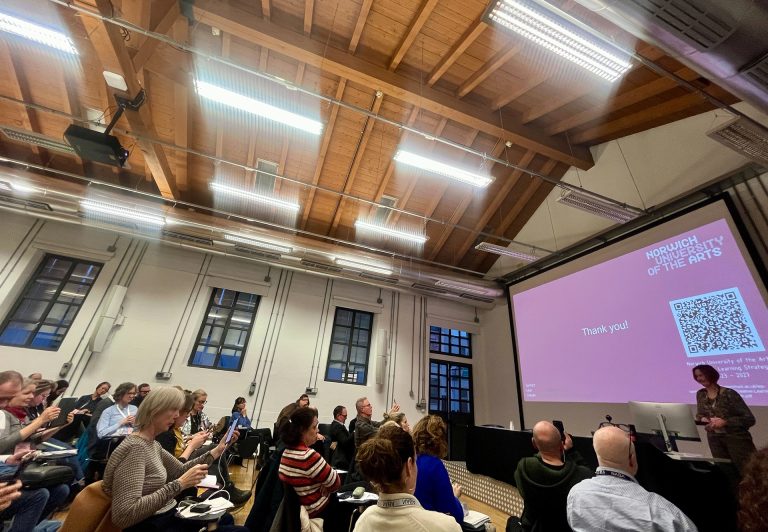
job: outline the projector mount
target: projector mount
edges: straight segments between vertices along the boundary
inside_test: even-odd
[[[130,100],[119,95],[115,95],[115,99],[119,107],[112,117],[104,132],[105,134],[109,134],[126,109],[137,111],[146,102],[146,93],[144,89],[141,89],[134,99]]]

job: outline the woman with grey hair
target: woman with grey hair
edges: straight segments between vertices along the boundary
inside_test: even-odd
[[[200,521],[187,521],[175,515],[176,496],[182,491],[195,486],[205,478],[210,463],[222,455],[228,446],[224,441],[201,456],[182,464],[154,439],[174,424],[185,401],[184,393],[174,388],[162,388],[152,392],[142,402],[138,410],[134,424],[135,432],[126,438],[111,455],[107,464],[103,481],[103,490],[112,500],[111,510],[113,523],[127,532],[140,532],[158,531],[169,532],[199,530]],[[248,531],[243,527],[230,526],[218,526],[221,532]],[[233,523],[231,516],[225,516],[221,524]],[[237,440],[237,431],[231,441]]]

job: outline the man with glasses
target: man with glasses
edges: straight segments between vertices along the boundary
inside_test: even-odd
[[[132,402],[130,403],[138,408],[146,396],[151,392],[151,385],[147,383],[143,383],[139,385],[137,393]]]
[[[586,531],[663,531],[696,531],[697,527],[681,510],[660,495],[645,490],[634,477],[638,469],[635,451],[629,432],[618,426],[602,426],[594,435],[593,442],[599,465],[593,478],[581,481],[572,488],[567,498],[567,515],[570,526],[575,532]]]
[[[376,434],[382,422],[373,421],[372,418],[373,409],[371,404],[367,397],[363,397],[356,401],[357,418],[355,422],[354,437],[355,448],[358,448],[366,441]],[[399,404],[394,403],[390,411],[391,416],[400,410]]]
[[[331,466],[336,469],[349,470],[350,462],[354,451],[352,438],[345,424],[348,416],[346,407],[339,405],[334,408],[333,413],[334,418],[329,431],[329,436],[331,441],[330,448],[332,452],[331,459]]]

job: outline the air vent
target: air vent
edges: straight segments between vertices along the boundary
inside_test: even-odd
[[[442,294],[446,294],[448,292],[441,288],[437,287],[433,285],[429,285],[417,283],[412,284],[412,288],[423,291],[434,293]]]
[[[744,77],[752,83],[767,91],[768,91],[768,54],[766,54],[753,63],[745,67],[741,72]]]
[[[382,282],[390,284],[397,284],[400,279],[389,276],[381,276],[365,272],[361,272],[360,275],[361,278],[377,282]]]
[[[4,203],[19,207],[30,209],[53,211],[49,204],[42,202],[0,194],[0,203]]]
[[[274,190],[276,177],[274,176],[278,174],[279,165],[275,162],[266,160],[258,159],[257,163],[256,182],[256,191],[260,193],[272,193]]]
[[[212,239],[201,237],[196,236],[169,230],[165,230],[161,233],[165,236],[183,241],[192,242],[197,244],[209,246],[213,246],[213,242]]]
[[[673,34],[700,51],[708,50],[719,45],[734,33],[736,29],[736,20],[728,11],[728,0],[629,0],[626,5],[640,14],[641,18],[646,21],[649,16],[653,18]]]
[[[393,211],[389,208],[385,207],[394,207],[397,202],[397,198],[391,196],[383,195],[380,201],[381,206],[377,207],[373,219],[375,223],[382,225],[386,225],[389,216]]]
[[[707,136],[730,148],[743,156],[758,162],[764,166],[768,167],[768,129],[744,117],[737,117],[708,132]]]
[[[236,245],[235,250],[242,253],[247,254],[251,256],[260,258],[265,260],[274,261],[280,260],[281,256],[280,254],[267,252],[267,251],[257,249],[246,246],[240,245]]]
[[[495,299],[481,297],[481,296],[474,295],[472,294],[463,293],[459,295],[461,298],[480,302],[487,303],[493,303]]]
[[[309,268],[321,271],[329,272],[334,273],[341,272],[343,268],[331,264],[320,262],[315,261],[307,259],[302,259],[301,264]]]

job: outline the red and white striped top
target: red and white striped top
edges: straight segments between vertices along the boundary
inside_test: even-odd
[[[337,473],[323,458],[318,452],[302,444],[293,448],[286,448],[283,454],[279,468],[279,477],[282,482],[293,487],[297,494],[301,503],[306,509],[311,518],[316,517],[321,514],[328,502],[328,495],[321,494],[324,487],[326,493],[336,491],[340,486],[340,479]]]

